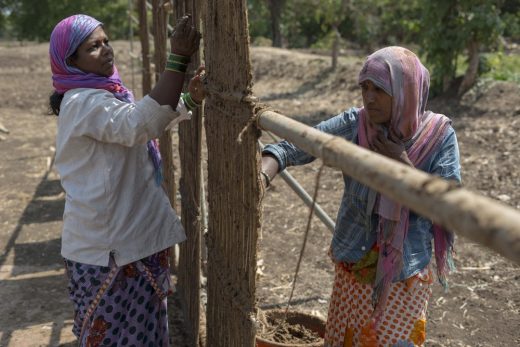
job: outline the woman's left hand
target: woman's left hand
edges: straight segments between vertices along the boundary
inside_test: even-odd
[[[402,141],[394,134],[390,130],[388,138],[385,135],[382,129],[377,129],[377,135],[373,142],[374,148],[376,152],[410,166],[415,167],[411,161],[408,157],[405,147]]]
[[[193,100],[198,104],[202,103],[206,95],[205,87],[203,79],[205,71],[205,66],[200,66],[197,70],[195,75],[189,82],[188,86],[188,90]]]

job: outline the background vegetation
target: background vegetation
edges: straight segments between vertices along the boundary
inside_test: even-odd
[[[255,44],[289,48],[311,48],[332,52],[332,68],[336,67],[338,56],[343,52],[355,50],[366,54],[381,46],[398,44],[407,46],[419,53],[432,73],[432,84],[434,93],[444,92],[454,87],[460,95],[474,83],[478,75],[496,79],[520,81],[518,54],[510,56],[508,48],[520,43],[520,1],[515,0],[312,0],[248,0],[251,41]],[[128,35],[128,0],[105,0],[0,0],[0,39],[11,39],[47,41],[53,27],[60,19],[75,13],[85,13],[93,16],[104,22],[112,39],[125,39]]]
[[[52,30],[57,23],[62,19],[71,15],[81,13],[90,15],[103,22],[108,29],[112,37],[116,38],[123,38],[128,37],[128,15],[127,17],[128,4],[128,0],[91,0],[87,1],[79,0],[0,0],[0,38],[5,39],[48,41]]]

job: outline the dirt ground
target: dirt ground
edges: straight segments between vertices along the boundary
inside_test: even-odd
[[[64,195],[52,162],[57,118],[47,115],[47,100],[51,87],[46,44],[0,44],[0,180],[0,347],[75,346],[72,330],[72,307],[67,298],[66,285],[60,252],[60,234]],[[446,294],[437,284],[429,311],[427,346],[520,346],[520,268],[500,256],[460,237],[457,241],[456,265],[458,270],[450,276],[450,289]],[[460,100],[440,98],[430,101],[430,109],[444,113],[451,117],[459,139],[464,184],[467,188],[520,209],[519,135],[520,123],[520,86],[512,83],[481,82]],[[356,79],[362,59],[341,57],[337,73],[329,71],[329,58],[308,53],[267,48],[252,48],[256,95],[285,114],[308,124],[313,124],[348,107],[362,105]],[[286,307],[309,211],[281,179],[276,178],[264,201],[263,232],[259,247],[259,264],[257,289],[258,305],[261,309]],[[326,255],[330,239],[330,231],[318,220],[314,218],[293,298],[293,308],[311,312],[325,318],[332,284],[333,268]],[[334,220],[342,192],[341,172],[326,167],[319,186],[318,202]],[[115,46],[119,69],[127,86],[139,85],[138,73],[132,83],[127,43],[116,41]],[[307,191],[312,192],[320,163],[315,163],[289,170]],[[178,336],[173,345],[182,346],[182,336]],[[269,136],[263,136],[263,142],[270,142]]]

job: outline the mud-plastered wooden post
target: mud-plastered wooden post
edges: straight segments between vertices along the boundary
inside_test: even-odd
[[[205,127],[208,151],[208,194],[209,218],[207,243],[208,255],[207,288],[208,292],[207,315],[207,345],[214,347],[246,347],[255,345],[255,286],[257,243],[260,224],[260,182],[258,178],[259,154],[257,150],[258,133],[250,123],[253,116],[253,105],[243,101],[242,96],[250,96],[252,83],[247,16],[247,4],[245,0],[208,0],[206,4],[204,19],[204,52],[208,83],[212,91],[206,99],[205,114]],[[239,142],[239,135],[244,128],[242,135]]]
[[[147,13],[146,0],[138,0],[138,4],[139,30],[139,35],[141,44],[142,66],[142,96],[147,95],[151,90],[151,76],[149,38],[149,31],[148,26]]]
[[[181,194],[182,222],[188,239],[179,245],[179,261],[177,269],[177,286],[184,310],[185,325],[187,332],[187,346],[199,346],[199,331],[201,316],[200,298],[201,244],[201,190],[202,180],[201,176],[202,130],[202,109],[194,110],[191,120],[179,123],[179,148],[181,172],[179,188]],[[192,16],[194,25],[200,26],[199,0],[181,0],[174,2],[174,15],[176,19],[189,12]],[[200,49],[191,59],[185,79],[185,89],[201,61]]]

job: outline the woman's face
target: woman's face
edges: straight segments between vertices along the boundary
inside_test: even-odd
[[[86,40],[79,46],[74,55],[70,57],[70,62],[69,64],[87,73],[92,73],[103,76],[108,77],[112,75],[114,71],[114,57],[113,50],[109,43],[108,37],[101,26],[98,26]]]
[[[389,95],[382,89],[377,86],[370,80],[364,80],[361,84],[363,103],[368,115],[368,118],[371,123],[375,125],[389,125],[392,114],[392,97]]]

